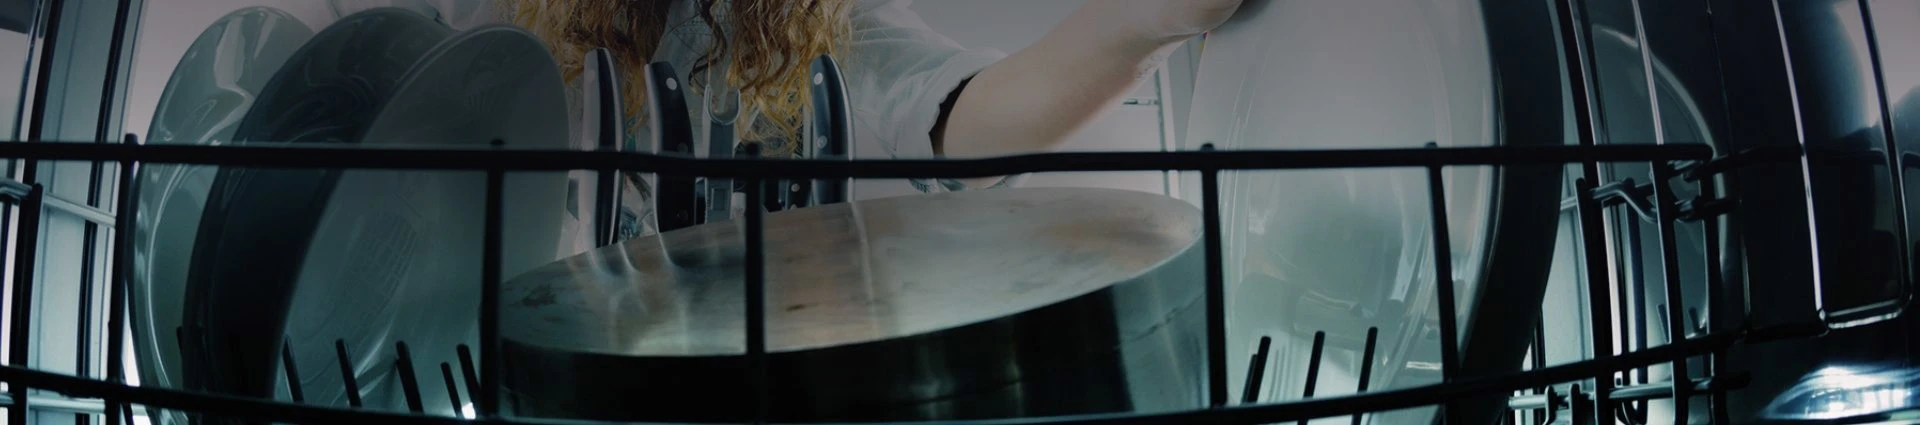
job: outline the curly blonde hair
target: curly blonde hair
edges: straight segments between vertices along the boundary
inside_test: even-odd
[[[701,90],[706,74],[721,63],[730,63],[720,74],[729,85],[740,90],[742,114],[742,123],[751,123],[741,134],[741,140],[752,143],[800,140],[808,97],[809,65],[815,57],[836,53],[850,33],[851,0],[509,0],[503,3],[507,17],[547,42],[568,81],[572,81],[582,73],[585,52],[602,46],[612,52],[623,74],[626,110],[639,122],[644,121],[647,97],[643,71],[669,28],[683,23],[667,21],[670,8],[678,1],[697,1],[699,18],[714,32],[713,42],[689,73],[695,90]],[[796,142],[762,148],[770,156],[795,154]]]

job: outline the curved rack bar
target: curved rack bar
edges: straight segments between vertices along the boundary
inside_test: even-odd
[[[1675,359],[1703,355],[1745,340],[1749,332],[1736,331],[1702,336],[1690,340],[1601,359],[1578,362],[1499,377],[1461,379],[1451,383],[1287,403],[1207,409],[1182,412],[1140,415],[1116,414],[1001,420],[957,421],[947,423],[967,425],[1105,425],[1177,423],[1188,424],[1248,424],[1285,422],[1427,406],[1478,394],[1510,392],[1669,362]],[[108,398],[155,408],[197,411],[217,411],[226,416],[274,422],[309,423],[503,424],[524,425],[582,425],[598,422],[484,419],[478,420],[300,405],[191,391],[129,386],[104,381],[10,366],[0,366],[0,382],[51,391],[75,397]],[[875,423],[862,425],[894,425]]]

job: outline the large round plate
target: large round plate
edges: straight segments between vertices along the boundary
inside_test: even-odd
[[[347,340],[356,368],[355,373],[368,407],[400,410],[406,407],[394,364],[398,342],[407,344],[421,383],[441,383],[437,363],[458,364],[456,346],[476,343],[483,246],[485,177],[482,173],[364,170],[344,172],[331,201],[325,205],[298,281],[286,331],[308,403],[346,405],[344,388],[338,369],[306,365],[332,365],[336,360],[334,340]],[[540,40],[522,30],[504,26],[484,26],[453,37],[432,51],[408,75],[368,129],[362,145],[485,146],[491,140],[509,141],[512,148],[561,150],[569,145],[566,91],[559,69]],[[567,222],[567,176],[561,173],[517,173],[505,177],[502,273],[510,277],[561,258],[563,224]],[[421,385],[428,411],[444,415],[453,414],[444,385]]]
[[[1131,191],[1096,189],[1003,189],[856,201],[770,214],[766,220],[766,311],[772,421],[937,420],[1189,409],[1202,406],[1204,318],[1199,210],[1177,199]],[[507,385],[522,415],[623,421],[734,422],[751,419],[736,404],[712,402],[744,395],[745,304],[739,223],[722,221],[628,241],[529,272],[504,284],[502,315]],[[663,246],[721,254],[695,265],[674,258]]]
[[[1212,144],[1221,149],[1314,149],[1464,147],[1563,143],[1557,79],[1548,10],[1543,5],[1503,0],[1431,0],[1287,1],[1249,2],[1231,21],[1207,37],[1198,74],[1187,145]],[[1380,330],[1371,388],[1380,389],[1440,382],[1430,194],[1426,170],[1401,168],[1234,172],[1222,176],[1222,202],[1229,301],[1229,359],[1247,359],[1262,335],[1277,339],[1260,400],[1276,401],[1300,397],[1315,332],[1326,332],[1329,354],[1320,369],[1318,395],[1339,394],[1354,390],[1368,328]],[[1482,291],[1525,298],[1528,291],[1489,291],[1488,286],[1536,285],[1546,277],[1560,192],[1557,169],[1449,167],[1443,174],[1461,336],[1476,322]],[[1463,365],[1510,363],[1488,359],[1522,352],[1461,339]],[[1248,369],[1245,361],[1229,362],[1230,394],[1241,394]],[[1432,409],[1374,419],[1382,423],[1419,423]]]
[[[306,258],[308,241],[316,235],[321,210],[332,197],[340,172],[336,170],[224,168],[217,173],[193,250],[184,321],[190,329],[185,350],[190,388],[254,397],[271,397],[275,392],[276,370],[295,282]],[[408,69],[451,31],[409,11],[379,8],[357,14],[330,25],[296,53],[262,91],[254,107],[242,121],[233,138],[247,143],[278,142],[343,144],[359,142]]]
[[[313,37],[313,31],[285,11],[267,7],[253,7],[232,12],[213,23],[187,49],[164,89],[145,140],[149,144],[209,145],[230,141],[236,128],[270,78],[300,46]],[[145,386],[180,388],[182,381],[177,329],[180,324],[192,245],[216,167],[200,166],[149,165],[141,171],[144,189],[140,195],[135,233],[131,313],[140,381]],[[156,420],[166,424],[183,418],[167,416]]]

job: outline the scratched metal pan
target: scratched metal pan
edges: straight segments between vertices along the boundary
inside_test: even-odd
[[[1204,406],[1204,287],[1199,210],[1181,200],[1136,192],[1099,189],[1007,189],[865,200],[775,213],[766,217],[766,305],[770,419],[781,422],[962,419],[1190,409]],[[519,416],[630,421],[741,422],[749,420],[742,267],[735,253],[696,263],[670,259],[662,246],[741,250],[738,220],[697,226],[624,242],[535,270],[505,284],[502,324],[509,405]]]
[[[1233,19],[1204,39],[1185,146],[1192,150],[1209,143],[1218,149],[1326,149],[1513,146],[1563,144],[1566,140],[1552,14],[1546,2],[1495,0],[1250,1]],[[1369,386],[1375,390],[1438,383],[1441,358],[1429,182],[1424,169],[1336,169],[1332,170],[1231,172],[1221,177],[1229,310],[1229,359],[1248,359],[1261,337],[1273,337],[1276,344],[1254,402],[1278,402],[1302,397],[1314,333],[1327,332],[1327,350],[1315,392],[1322,397],[1355,392],[1368,328],[1381,331]],[[1461,375],[1501,372],[1519,364],[1531,324],[1551,261],[1562,183],[1559,167],[1449,167],[1443,172],[1460,343]],[[1431,422],[1433,408],[1374,415],[1375,423]],[[1241,395],[1249,378],[1247,361],[1229,362],[1230,394]],[[1492,403],[1449,410],[1450,414],[1492,414]],[[1495,419],[1457,421],[1483,424]]]
[[[144,143],[151,144],[207,145],[232,141],[234,131],[270,78],[313,35],[313,31],[286,12],[268,6],[237,10],[215,21],[188,48],[165,86]],[[191,247],[217,166],[147,165],[141,173],[142,184],[135,234],[131,312],[135,350],[141,385],[181,389],[183,381],[176,329],[181,321]],[[161,423],[179,423],[185,417],[155,412],[155,420]]]

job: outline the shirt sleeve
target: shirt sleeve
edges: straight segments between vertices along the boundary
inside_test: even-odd
[[[890,156],[897,159],[926,159],[938,157],[933,151],[931,134],[949,96],[966,81],[990,65],[1006,57],[1005,53],[992,49],[968,49],[931,29],[911,7],[912,0],[860,0],[852,14],[852,39],[844,66],[856,129],[855,143],[876,143]],[[958,182],[912,179],[910,183],[923,193],[964,189]],[[1005,186],[1014,181],[1008,178],[998,185]]]

